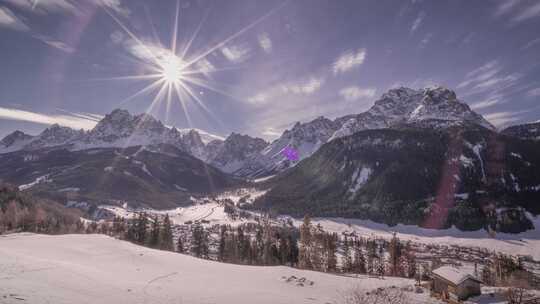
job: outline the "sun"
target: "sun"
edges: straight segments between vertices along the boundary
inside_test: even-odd
[[[178,56],[172,54],[167,56],[159,62],[160,68],[160,74],[161,78],[165,83],[169,84],[173,84],[177,85],[181,83],[182,80],[184,63]]]
[[[104,7],[106,12],[131,39],[134,43],[133,49],[137,49],[138,64],[145,69],[134,75],[104,78],[97,80],[118,80],[149,81],[147,85],[135,93],[121,101],[118,105],[119,106],[136,98],[153,92],[157,92],[149,104],[145,112],[150,113],[164,102],[165,106],[165,122],[169,121],[172,104],[178,100],[187,123],[191,128],[192,124],[188,110],[192,104],[196,106],[216,121],[222,125],[218,116],[213,113],[203,100],[204,90],[209,90],[235,99],[239,99],[212,82],[211,74],[220,71],[231,69],[226,67],[218,69],[206,58],[211,55],[231,41],[257,25],[280,9],[285,6],[288,1],[284,2],[256,20],[238,31],[217,43],[197,52],[191,52],[192,43],[196,39],[206,17],[201,21],[189,40],[183,45],[178,45],[178,36],[180,9],[180,1],[176,0],[176,10],[170,46],[166,46],[158,39],[157,43],[150,43],[138,37],[111,11]],[[36,3],[41,0],[34,0]]]

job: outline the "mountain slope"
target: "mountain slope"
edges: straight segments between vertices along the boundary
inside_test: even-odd
[[[316,216],[349,217],[368,219],[393,225],[399,223],[420,225],[425,227],[442,228],[454,225],[463,230],[476,230],[489,226],[500,231],[517,232],[532,228],[521,207],[534,214],[540,214],[540,207],[537,203],[540,199],[540,144],[499,135],[482,127],[472,128],[452,127],[444,131],[436,131],[425,129],[395,129],[367,130],[329,142],[311,157],[301,162],[293,169],[285,172],[270,181],[271,190],[255,202],[254,208],[270,209],[282,213],[301,216],[307,213]]]
[[[243,166],[245,161],[252,157],[268,146],[268,143],[262,139],[258,138],[253,138],[247,135],[233,133],[228,136],[224,142],[220,143],[213,142],[207,146],[207,153],[212,156],[208,158],[212,165],[213,165],[225,172],[230,173],[234,173]]]
[[[95,204],[120,201],[128,201],[130,204],[158,208],[170,208],[191,203],[190,196],[195,195],[207,195],[239,184],[240,181],[228,175],[171,145],[138,146],[125,149],[107,148],[90,149],[82,151],[71,151],[64,149],[43,149],[25,152],[17,152],[0,155],[0,179],[20,186],[20,190],[29,190],[37,194],[65,202],[69,201],[95,203]]]
[[[270,144],[267,148],[247,162],[244,167],[238,170],[239,175],[255,177],[277,173],[295,165],[298,162],[288,160],[281,152],[287,147],[297,149],[300,161],[316,151],[326,142],[356,133],[363,130],[394,128],[413,125],[418,128],[445,129],[455,126],[479,126],[489,129],[494,130],[493,126],[480,115],[472,111],[467,104],[460,102],[453,91],[442,87],[436,87],[419,90],[404,88],[393,89],[382,95],[368,111],[355,115],[349,115],[332,120],[322,117],[303,124],[298,123],[290,130],[285,131],[282,136]]]
[[[501,131],[501,133],[510,136],[521,138],[523,139],[540,140],[540,121],[535,123],[531,123],[511,126]]]

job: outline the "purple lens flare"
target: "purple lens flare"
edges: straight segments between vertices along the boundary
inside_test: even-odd
[[[299,158],[298,153],[294,148],[290,147],[286,147],[282,152],[282,153],[285,157],[291,161],[297,161]]]

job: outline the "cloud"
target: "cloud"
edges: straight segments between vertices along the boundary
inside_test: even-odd
[[[521,112],[496,112],[494,113],[487,114],[482,116],[487,120],[495,126],[499,128],[502,127],[506,126],[515,121],[519,120],[519,115],[523,113]]]
[[[348,71],[363,64],[366,58],[367,54],[367,49],[361,48],[355,52],[349,51],[342,55],[336,59],[333,65],[333,70],[334,74],[343,73]]]
[[[267,90],[261,91],[254,95],[247,98],[247,101],[252,104],[259,105],[264,104],[269,101],[279,99],[284,96],[293,94],[295,95],[308,96],[313,94],[320,90],[325,81],[325,78],[312,76],[306,80],[284,83],[279,84]]]
[[[76,4],[85,3],[93,4],[110,9],[123,16],[129,16],[130,10],[122,6],[120,0],[89,0],[85,1],[73,0],[3,0],[20,9],[30,12],[40,14],[60,13],[65,14],[78,14],[80,11],[80,7]]]
[[[216,70],[215,66],[208,60],[205,58],[199,59],[196,63],[197,70],[204,74],[208,74]]]
[[[428,33],[428,35],[427,33],[421,41],[420,44],[420,48],[422,48],[426,47],[429,42],[430,42],[433,36],[433,34],[432,33]]]
[[[259,46],[267,53],[271,53],[272,49],[272,42],[267,33],[264,33],[258,36],[258,38]]]
[[[505,17],[509,18],[510,23],[515,25],[515,24],[523,22],[536,17],[540,17],[540,2],[536,1],[529,1],[527,2],[519,0],[506,0],[501,2],[496,8],[494,15],[496,17]]]
[[[495,14],[494,15],[498,17],[499,16],[504,15],[511,12],[517,5],[518,3],[519,5],[520,0],[507,0],[503,1],[500,1],[500,3],[496,8]]]
[[[116,30],[110,34],[111,41],[116,44],[119,44],[123,42],[125,38],[125,36],[123,32]]]
[[[496,95],[489,96],[488,98],[483,101],[475,103],[470,105],[471,109],[476,110],[478,110],[486,108],[502,103],[506,102],[503,100],[501,95],[496,94]]]
[[[464,80],[456,86],[459,89],[467,89],[466,95],[472,95],[482,93],[489,93],[490,95],[503,93],[509,89],[515,88],[518,84],[523,75],[519,73],[504,73],[501,65],[498,61],[493,60],[467,73]]]
[[[82,114],[65,112],[67,114],[52,115],[10,108],[0,107],[0,119],[12,120],[29,122],[39,124],[49,125],[56,124],[69,127],[76,129],[83,129],[88,130],[93,128],[97,123],[97,119],[93,119],[89,114]]]
[[[537,39],[534,39],[530,41],[522,47],[521,46],[521,50],[525,50],[534,46],[540,43],[540,38],[535,38]]]
[[[11,4],[21,9],[33,12],[42,14],[47,13],[74,13],[77,11],[77,7],[71,1],[65,0],[5,0],[6,2]]]
[[[520,22],[536,17],[540,16],[540,2],[536,1],[535,4],[532,5],[522,9],[522,11],[516,15],[511,19],[514,22]]]
[[[411,34],[415,32],[421,25],[426,16],[426,13],[422,11],[421,11],[416,18],[411,26],[410,31]]]
[[[25,23],[18,18],[17,17],[12,11],[5,7],[0,7],[0,27],[6,27],[14,30],[23,31],[29,31],[30,29]]]
[[[457,88],[463,88],[471,85],[476,82],[481,82],[491,78],[497,74],[500,70],[500,66],[499,61],[493,60],[467,73],[465,77],[465,80],[458,84]]]
[[[264,128],[262,135],[263,135],[268,138],[276,138],[280,136],[283,132],[284,131],[275,130],[277,129],[270,127]]]
[[[292,93],[297,94],[310,95],[314,93],[319,90],[324,82],[323,78],[312,77],[305,82],[302,82],[290,84],[285,84],[281,85],[281,88],[284,93]]]
[[[527,95],[531,97],[536,97],[540,96],[540,88],[534,88],[536,89],[532,89],[527,92]]]
[[[127,8],[122,6],[122,5],[120,0],[93,0],[97,3],[95,4],[101,5],[107,8],[111,9],[117,13],[125,17],[128,17],[131,13],[131,11]]]
[[[245,45],[229,45],[231,46],[226,46],[221,48],[221,51],[224,56],[230,61],[234,63],[239,63],[244,61],[248,59],[250,52],[250,48]]]
[[[270,94],[262,92],[260,92],[255,95],[248,98],[248,101],[251,103],[256,104],[260,104],[266,102],[271,96]]]
[[[376,90],[373,88],[361,88],[356,86],[352,86],[350,87],[344,88],[339,91],[339,95],[343,97],[346,100],[350,101],[357,100],[363,98],[371,98],[375,96]]]
[[[44,35],[33,35],[34,38],[39,40],[51,47],[55,48],[59,50],[68,53],[72,53],[76,50],[72,47],[63,42]]]

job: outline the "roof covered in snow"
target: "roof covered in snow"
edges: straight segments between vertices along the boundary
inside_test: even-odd
[[[470,279],[475,281],[480,282],[479,280],[470,274],[464,271],[454,267],[450,266],[443,266],[432,271],[434,272],[432,273],[456,285],[458,285],[465,281],[465,280]]]

